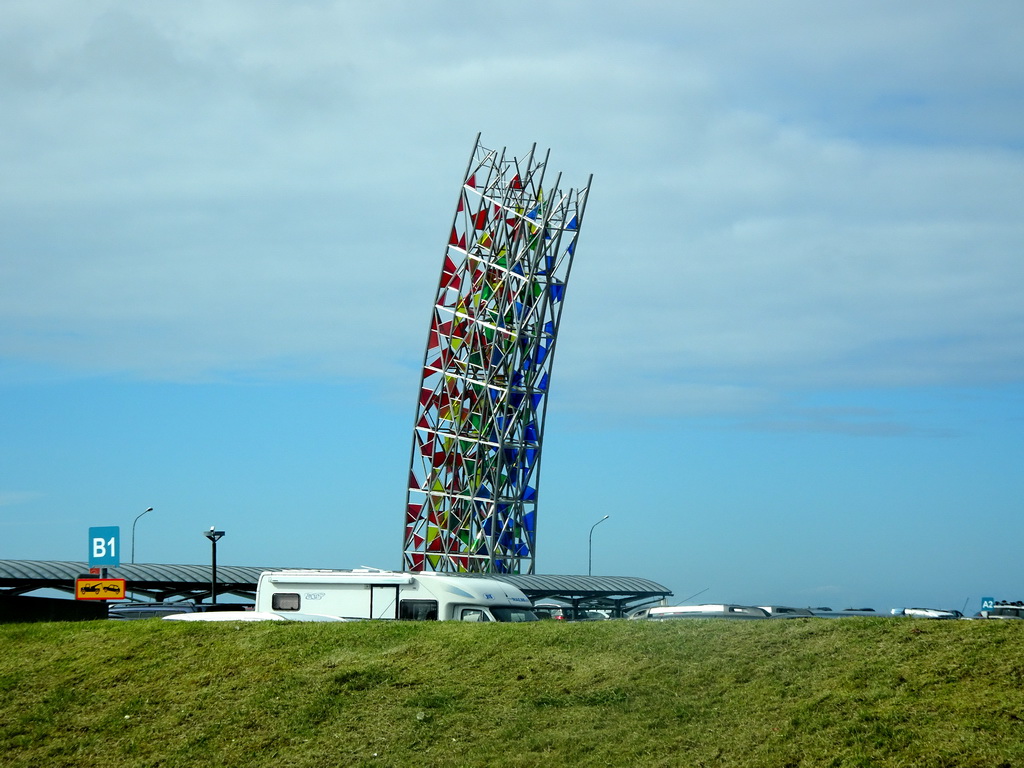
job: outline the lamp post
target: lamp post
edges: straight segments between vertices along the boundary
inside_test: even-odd
[[[209,530],[202,533],[211,541],[212,547],[211,587],[211,604],[216,604],[216,590],[217,568],[217,542],[225,535],[224,531],[216,531],[213,525]]]
[[[596,527],[610,517],[609,515],[605,515],[592,526],[590,530],[588,552],[588,577],[592,572],[592,542],[593,532]]]
[[[153,511],[153,507],[149,507],[143,512],[136,516],[133,522],[131,540],[131,561],[133,565],[135,562],[135,526],[140,518],[149,512]]]

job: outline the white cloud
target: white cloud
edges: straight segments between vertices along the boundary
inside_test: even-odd
[[[8,181],[0,191],[0,357],[80,370],[179,379],[248,371],[256,375],[394,377],[418,357],[458,178],[478,128],[487,143],[524,151],[536,139],[570,185],[596,178],[565,315],[556,376],[575,392],[573,407],[604,402],[628,375],[636,400],[672,411],[755,410],[789,388],[1007,382],[1024,376],[1024,290],[1020,97],[1024,84],[1017,5],[992,4],[983,11],[927,4],[736,4],[726,8],[637,4],[630,13],[575,3],[551,3],[545,24],[522,19],[522,9],[486,11],[466,2],[445,18],[425,8],[288,3],[177,4],[164,9],[112,2],[42,11],[32,4],[6,4],[0,42],[0,171]]]

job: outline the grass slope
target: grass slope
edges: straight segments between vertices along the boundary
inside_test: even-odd
[[[337,624],[196,624],[149,621],[0,625],[0,766],[102,766],[245,766],[250,767],[353,766],[1024,766],[1024,622],[933,622],[898,619],[835,620],[542,623],[528,625],[380,622]]]

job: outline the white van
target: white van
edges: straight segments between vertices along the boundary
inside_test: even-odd
[[[531,602],[518,588],[497,580],[429,572],[395,572],[372,569],[358,569],[350,571],[320,570],[292,570],[263,572],[258,580],[255,609],[259,612],[290,613],[308,613],[362,619],[446,620],[481,622],[513,622],[536,621]]]

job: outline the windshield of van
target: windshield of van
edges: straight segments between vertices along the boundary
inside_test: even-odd
[[[518,607],[497,607],[491,606],[488,608],[498,622],[525,622],[538,621],[538,617],[534,614],[532,610]]]

